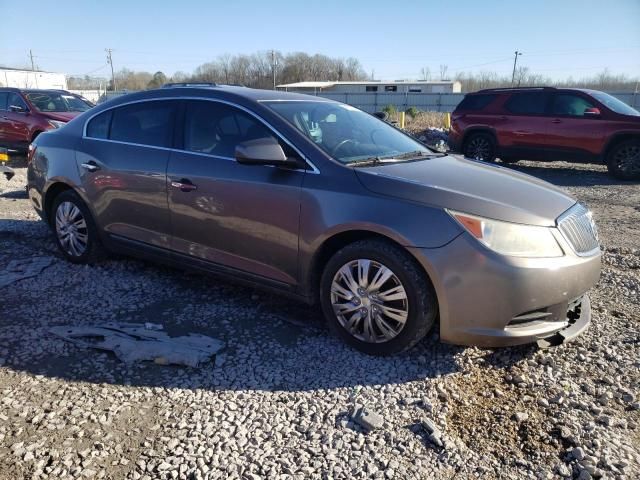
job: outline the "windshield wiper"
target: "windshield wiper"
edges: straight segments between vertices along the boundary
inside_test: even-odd
[[[347,163],[347,165],[356,167],[371,166],[385,164],[398,163],[410,159],[424,159],[444,156],[447,154],[441,153],[430,153],[422,151],[414,151],[412,152],[407,152],[402,154],[389,156],[379,156],[371,157]]]

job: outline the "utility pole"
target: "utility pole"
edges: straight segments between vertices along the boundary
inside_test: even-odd
[[[117,90],[116,86],[112,56],[112,49],[110,48],[104,49],[107,53],[107,61],[111,68],[112,80],[112,84],[113,92]]]
[[[31,48],[29,51],[29,55],[31,62],[32,71],[35,71],[34,61],[34,57]]]
[[[271,53],[272,66],[273,86],[273,90],[276,90],[276,82],[277,62],[275,50],[272,50]]]
[[[515,51],[514,63],[512,77],[512,86],[514,83],[515,79],[515,75],[517,62],[518,56],[521,56],[523,52]]]

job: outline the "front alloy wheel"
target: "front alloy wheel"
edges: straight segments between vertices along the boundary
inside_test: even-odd
[[[320,283],[320,300],[324,314],[331,329],[346,342],[359,350],[372,355],[389,355],[409,349],[424,337],[434,323],[438,313],[438,306],[434,290],[429,279],[418,263],[405,249],[382,239],[365,239],[347,245],[333,255],[324,268]]]
[[[340,324],[344,328],[355,338],[361,341],[371,343],[379,343],[391,340],[401,332],[407,320],[409,308],[407,295],[403,284],[393,271],[381,263],[367,259],[358,259],[349,262],[341,267],[335,275],[331,287],[331,301],[334,312]]]

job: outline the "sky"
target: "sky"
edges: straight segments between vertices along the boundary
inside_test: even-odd
[[[554,79],[589,77],[607,68],[612,72],[640,78],[640,0],[516,0],[449,1],[353,0],[291,1],[287,0],[163,1],[28,1],[28,7],[23,0],[0,0],[0,66],[30,67],[29,50],[33,52],[35,65],[43,70],[79,75],[109,76],[105,48],[112,48],[115,71],[124,67],[135,70],[191,73],[197,66],[224,54],[252,53],[274,49],[285,53],[298,51],[359,59],[366,71],[377,79],[417,79],[426,66],[433,76],[439,76],[440,65],[448,65],[448,77],[460,71],[491,71],[510,76],[516,49],[522,53],[517,64]]]

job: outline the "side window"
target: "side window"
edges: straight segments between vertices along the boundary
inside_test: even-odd
[[[0,92],[0,110],[7,110],[8,108],[8,92]]]
[[[573,94],[563,94],[559,93],[554,95],[551,111],[552,115],[584,116],[584,111],[595,106],[593,104],[581,96]]]
[[[516,93],[512,94],[511,98],[506,102],[505,106],[508,111],[515,114],[528,115],[541,115],[545,113],[547,98],[547,94],[542,92],[527,92],[523,93]]]
[[[385,87],[385,92],[396,92],[397,90],[397,86],[395,85],[388,85],[386,86]]]
[[[171,145],[172,131],[172,120],[175,101],[150,101],[128,105],[114,109],[111,124],[109,138],[113,140],[152,146],[167,147]]]
[[[366,86],[365,89],[366,92],[377,92],[378,90],[378,86]]]
[[[86,133],[88,137],[101,139],[105,139],[109,138],[109,132],[113,111],[109,110],[93,118],[88,124]]]
[[[488,105],[495,99],[497,95],[493,94],[476,94],[474,95],[466,95],[462,101],[458,106],[457,109],[462,110],[475,111],[479,111],[483,109]]]
[[[28,108],[27,105],[23,99],[22,98],[22,97],[15,93],[13,93],[9,95],[8,103],[8,107],[15,106],[20,107],[25,110],[29,109]]]
[[[220,103],[207,101],[192,101],[187,104],[184,126],[184,150],[205,153],[221,157],[234,158],[236,145],[244,141],[267,137],[278,137],[261,122],[245,112],[231,106]],[[280,142],[286,154],[290,155],[289,146]]]

